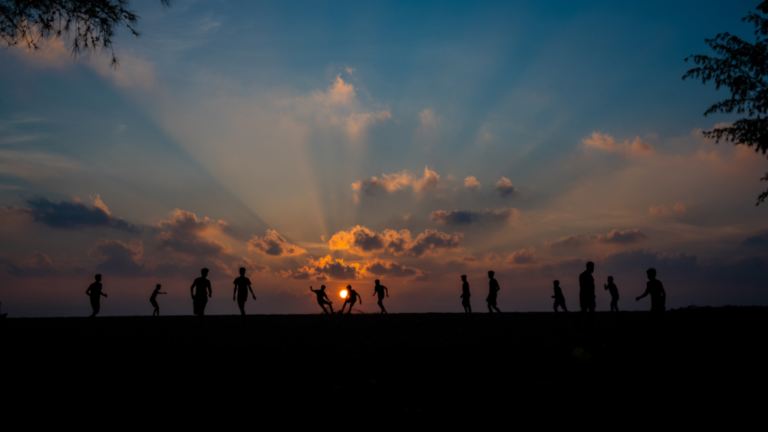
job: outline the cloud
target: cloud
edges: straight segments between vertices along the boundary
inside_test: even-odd
[[[142,276],[146,271],[145,267],[138,262],[143,253],[143,242],[139,239],[132,239],[129,243],[125,243],[119,240],[99,239],[95,244],[91,251],[104,260],[95,267],[97,271],[106,275],[110,275],[132,277]]]
[[[573,248],[578,248],[582,246],[586,243],[585,239],[583,237],[571,236],[566,236],[568,237],[563,237],[556,241],[551,243],[545,242],[545,245],[554,248],[558,249]]]
[[[281,257],[299,255],[308,252],[304,249],[289,243],[274,230],[268,229],[267,228],[265,237],[252,236],[254,237],[247,243],[248,250],[254,250],[267,255]]]
[[[271,270],[268,266],[255,263],[250,259],[246,257],[242,257],[242,259],[238,261],[232,262],[232,269],[231,273],[234,275],[239,273],[239,268],[246,268],[246,274],[248,275],[256,273],[267,273]]]
[[[406,170],[399,173],[387,174],[382,174],[381,179],[374,175],[369,179],[360,180],[352,184],[352,188],[355,193],[355,197],[356,203],[359,199],[359,193],[363,193],[367,195],[373,196],[380,192],[392,193],[410,187],[417,193],[435,189],[439,186],[439,174],[425,166],[423,178],[418,178],[413,174]]]
[[[530,248],[526,249],[523,249],[516,251],[509,255],[505,262],[507,264],[531,264],[536,263],[536,252],[535,248]]]
[[[436,116],[434,110],[430,108],[420,111],[419,115],[422,127],[425,130],[434,129],[440,124],[441,120],[439,116]]]
[[[332,85],[327,88],[325,92],[318,90],[314,91],[308,96],[295,98],[291,102],[299,116],[308,116],[315,117],[316,123],[338,127],[345,132],[351,139],[359,139],[368,127],[376,123],[393,118],[389,110],[367,111],[361,107],[356,97],[355,89],[353,85],[344,81],[339,73],[335,79]]]
[[[519,217],[519,210],[512,208],[500,208],[502,209],[492,210],[486,209],[480,212],[454,210],[449,212],[439,210],[431,213],[430,218],[433,222],[440,224],[455,225],[466,225],[475,223],[486,224],[503,224],[511,222],[515,220]]]
[[[757,246],[768,246],[768,233],[764,233],[756,236],[749,237],[742,242],[743,245],[752,247]]]
[[[164,231],[157,235],[158,248],[181,253],[189,256],[210,257],[229,252],[229,248],[211,237],[222,233],[228,224],[222,220],[217,221],[208,218],[198,219],[194,213],[175,209],[171,219],[159,222],[158,227]]]
[[[481,186],[480,182],[473,176],[469,176],[465,178],[464,183],[465,187],[472,190],[478,190],[482,187]]]
[[[629,244],[638,242],[649,238],[650,237],[640,230],[636,228],[622,231],[615,229],[605,235],[594,235],[589,238],[597,243],[606,244]]]
[[[36,250],[28,259],[17,265],[9,261],[7,263],[7,273],[16,277],[40,277],[57,275],[59,273],[54,267],[50,258],[45,254]]]
[[[584,145],[586,150],[592,148],[610,152],[620,151],[625,153],[630,156],[636,156],[654,153],[654,149],[652,145],[637,137],[630,144],[628,140],[623,143],[617,143],[614,138],[607,134],[603,134],[599,132],[593,131],[592,135],[581,140]]]
[[[383,252],[395,255],[409,255],[418,257],[427,254],[438,253],[443,250],[454,250],[460,247],[463,234],[459,233],[449,234],[434,230],[427,230],[413,239],[409,230],[405,229],[400,231],[388,230],[378,233],[363,226],[358,225],[347,231],[341,231],[333,235],[329,241],[330,250],[348,250],[352,253],[359,255],[366,255],[376,252]]]
[[[356,263],[345,264],[343,259],[334,259],[330,255],[316,260],[310,257],[307,264],[297,270],[292,275],[289,271],[286,275],[296,280],[311,280],[322,281],[327,279],[338,280],[354,280],[361,277],[361,268],[360,264]]]
[[[114,218],[97,194],[93,208],[88,208],[83,202],[76,202],[72,203],[63,201],[59,203],[55,203],[45,198],[41,198],[25,201],[29,208],[19,210],[30,215],[34,221],[39,222],[54,228],[71,229],[81,229],[91,227],[109,227],[130,232],[138,231],[137,227],[126,222],[120,218]]]
[[[508,178],[502,177],[494,186],[495,189],[500,196],[505,197],[513,195],[517,193],[517,190]]]
[[[657,206],[651,206],[649,209],[649,214],[653,216],[661,217],[678,216],[686,214],[686,208],[683,203],[677,202],[671,206],[671,209],[664,204]]]
[[[429,277],[429,272],[399,264],[396,262],[376,259],[373,261],[368,263],[363,267],[363,271],[371,274],[377,277],[409,278],[407,281],[413,281],[420,278],[422,280]]]

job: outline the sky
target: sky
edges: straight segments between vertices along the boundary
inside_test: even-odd
[[[177,1],[165,12],[155,0],[132,2],[141,19],[139,39],[122,30],[114,40],[119,68],[110,68],[108,53],[71,58],[67,38],[49,40],[37,51],[0,47],[0,302],[10,316],[81,316],[91,313],[85,291],[97,272],[103,275],[104,293],[100,315],[151,315],[149,297],[158,282],[168,294],[159,298],[161,314],[192,314],[190,284],[206,266],[214,290],[206,314],[239,314],[230,294],[239,267],[245,267],[258,300],[245,305],[249,314],[321,313],[310,288],[325,285],[338,310],[340,290],[350,284],[362,296],[361,313],[378,312],[372,293],[375,278],[390,289],[389,312],[461,312],[461,274],[467,274],[475,312],[485,312],[489,270],[494,270],[501,289],[497,300],[501,311],[547,311],[552,309],[553,280],[559,280],[569,309],[578,309],[578,275],[593,260],[598,310],[608,310],[611,296],[602,287],[612,275],[620,292],[620,310],[647,310],[651,301],[633,299],[645,291],[647,269],[654,267],[668,294],[667,307],[767,304],[768,296],[768,204],[754,206],[768,165],[765,157],[746,147],[704,139],[702,131],[737,120],[737,115],[702,115],[710,105],[729,96],[727,90],[681,78],[692,65],[687,56],[711,53],[704,40],[726,31],[751,40],[752,28],[741,20],[759,1],[655,1],[351,2]]]

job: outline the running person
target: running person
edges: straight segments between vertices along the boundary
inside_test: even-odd
[[[656,270],[653,268],[649,268],[646,273],[649,280],[647,283],[646,291],[640,296],[636,298],[636,302],[649,295],[651,296],[651,312],[661,313],[665,312],[666,293],[662,283],[656,277]]]
[[[330,309],[330,314],[334,314],[332,303],[329,299],[325,290],[326,289],[325,285],[321,285],[321,288],[318,290],[313,290],[310,285],[310,291],[314,293],[317,297],[317,301],[323,310],[324,313],[329,314],[324,305],[328,305]]]
[[[488,271],[489,281],[489,293],[487,299],[486,299],[488,306],[489,313],[493,313],[494,308],[497,313],[501,313],[497,306],[497,294],[500,289],[499,285],[496,279],[494,279],[495,271]]]
[[[380,285],[380,281],[377,279],[375,282],[374,292],[373,294],[374,296],[378,294],[378,304],[381,309],[381,314],[386,314],[388,313],[383,305],[383,300],[385,296],[385,291],[388,298],[388,290],[386,286]]]
[[[152,294],[150,298],[150,302],[154,308],[152,316],[158,316],[159,318],[159,306],[157,302],[156,298],[158,294],[166,294],[168,293],[160,292],[161,286],[160,284],[157,284],[155,289]]]
[[[619,295],[617,287],[614,283],[614,279],[611,275],[608,278],[608,284],[604,284],[605,290],[609,290],[611,297],[611,301],[610,308],[611,312],[616,311],[614,312],[619,312],[618,308],[617,303],[619,299]]]
[[[462,306],[464,307],[465,313],[471,313],[470,294],[469,285],[467,281],[467,275],[461,275],[461,279],[463,283],[462,286],[462,293],[460,297],[462,300]]]
[[[237,302],[242,316],[245,318],[245,311],[244,307],[248,297],[248,293],[249,289],[254,300],[256,300],[256,297],[252,290],[251,282],[245,275],[246,269],[241,267],[239,270],[240,276],[234,280],[234,284],[233,301],[235,301],[235,295],[237,295]]]
[[[359,297],[361,305],[362,303],[362,298],[357,292],[352,289],[351,285],[348,285],[347,288],[348,293],[345,302],[342,307],[342,310],[338,314],[343,314],[344,309],[347,304],[350,304],[350,307],[347,313],[350,314],[354,305]]]
[[[108,297],[106,296],[108,295],[102,292],[101,275],[96,273],[95,278],[95,282],[90,285],[84,294],[89,295],[93,313],[88,317],[93,318],[99,313],[100,309],[100,296]]]

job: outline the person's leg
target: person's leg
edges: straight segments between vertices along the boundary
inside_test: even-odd
[[[553,308],[555,313],[558,313],[558,304],[559,303],[555,302]]]
[[[493,313],[492,307],[490,302],[489,301],[487,305],[489,313]]]
[[[469,312],[469,313],[473,313],[472,312],[471,304],[469,304],[467,305]]]
[[[245,300],[238,299],[238,304],[241,314],[241,316],[245,316],[245,310],[244,308],[245,304]]]
[[[501,313],[500,309],[495,305],[493,307],[496,311],[497,313]]]

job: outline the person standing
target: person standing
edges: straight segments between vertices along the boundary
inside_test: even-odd
[[[99,313],[100,309],[100,297],[102,296],[107,297],[107,294],[102,292],[101,274],[95,274],[95,282],[90,285],[87,289],[85,293],[90,297],[90,301],[92,309],[92,313],[88,318],[93,318]]]
[[[590,261],[586,265],[586,270],[579,275],[579,285],[580,289],[579,296],[581,312],[584,313],[589,312],[594,314],[596,305],[595,299],[596,297],[594,279],[592,275],[594,271],[594,263]]]
[[[489,313],[493,313],[494,308],[497,313],[502,313],[497,306],[497,294],[500,289],[499,285],[497,281],[494,277],[495,273],[494,271],[488,271],[489,283],[489,293],[487,299],[486,299],[488,307]]]
[[[160,284],[157,284],[155,289],[152,294],[150,298],[150,302],[154,308],[152,316],[158,316],[159,318],[159,306],[157,302],[156,298],[158,294],[167,294],[163,292],[160,292],[161,286]]]
[[[461,275],[462,285],[462,293],[460,297],[462,300],[462,306],[464,307],[465,313],[471,313],[470,294],[469,285],[467,281],[467,275]]]
[[[252,290],[251,282],[245,275],[246,269],[241,267],[239,270],[240,276],[234,280],[234,284],[233,301],[235,300],[235,296],[237,296],[237,302],[242,316],[245,320],[245,312],[244,307],[248,297],[248,293],[249,289],[254,300],[256,300],[256,297]]]
[[[644,294],[636,298],[636,302],[649,295],[651,296],[651,312],[661,313],[665,312],[666,293],[662,283],[656,277],[656,270],[653,268],[649,268],[646,273],[649,280]]]
[[[608,284],[604,284],[604,288],[610,292],[611,298],[611,302],[610,306],[611,312],[619,312],[618,308],[617,303],[619,299],[619,295],[617,287],[614,283],[614,279],[611,275],[608,278]]]
[[[560,307],[567,313],[568,311],[565,304],[565,299],[560,286],[559,285],[559,280],[553,280],[554,290],[554,294],[552,297],[555,301],[553,307],[555,312],[558,313],[558,307]]]
[[[201,277],[195,279],[190,289],[193,302],[193,313],[201,318],[199,319],[202,321],[209,296],[212,297],[212,289],[210,281],[207,278],[209,271],[206,267],[201,270]]]
[[[325,290],[326,286],[322,284],[319,290],[313,290],[311,285],[309,290],[316,295],[318,304],[320,305],[324,312],[324,313],[329,314],[328,310],[326,310],[325,305],[328,305],[330,309],[330,314],[334,314],[333,310],[332,303],[329,299]]]
[[[387,314],[387,312],[383,305],[383,301],[386,292],[386,297],[388,297],[388,290],[386,286],[380,285],[380,281],[377,279],[375,282],[374,292],[373,294],[375,297],[378,293],[378,304],[381,309],[381,314]]]
[[[360,299],[360,303],[362,304],[362,298],[357,292],[352,289],[351,285],[347,285],[347,296],[345,302],[342,307],[342,309],[338,314],[343,314],[344,309],[347,304],[351,305],[348,311],[347,314],[351,313],[352,309],[358,298]]]

